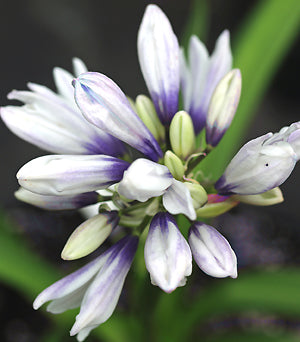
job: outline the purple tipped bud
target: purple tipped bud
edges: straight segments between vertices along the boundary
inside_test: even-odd
[[[237,278],[237,261],[236,256],[229,243],[215,228],[200,222],[197,222],[191,226],[189,233],[189,242],[194,259],[202,271],[211,276],[219,278],[228,277]]]

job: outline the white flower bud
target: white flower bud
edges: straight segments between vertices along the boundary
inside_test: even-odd
[[[189,233],[189,242],[194,259],[202,271],[211,276],[219,278],[228,277],[237,278],[237,259],[235,254],[227,240],[214,228],[201,222],[197,222],[191,226]]]

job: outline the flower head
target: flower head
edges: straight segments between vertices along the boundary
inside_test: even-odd
[[[210,218],[226,212],[242,201],[254,204],[267,205],[283,201],[280,190],[269,191],[280,185],[288,177],[300,155],[300,123],[295,123],[274,135],[270,133],[247,143],[232,160],[222,176],[216,183],[208,176],[193,171],[223,137],[233,118],[238,104],[241,88],[240,70],[231,70],[232,59],[229,45],[229,31],[224,31],[218,39],[214,51],[210,58],[204,44],[195,36],[190,41],[188,60],[180,52],[177,39],[165,14],[155,5],[148,5],[138,33],[138,54],[141,67],[151,98],[139,94],[135,102],[129,99],[113,80],[98,72],[89,72],[80,60],[74,59],[75,80],[67,71],[57,68],[53,71],[58,93],[36,84],[29,84],[30,91],[13,91],[8,97],[24,102],[22,107],[9,106],[1,108],[1,117],[8,127],[20,137],[54,154],[34,159],[20,169],[17,176],[21,188],[16,193],[17,198],[45,209],[76,209],[98,202],[98,213],[77,227],[69,239],[61,255],[67,260],[84,256],[96,249],[114,230],[114,237],[118,234],[116,227],[126,236],[100,256],[81,269],[49,287],[39,295],[34,303],[35,308],[52,299],[47,310],[56,313],[80,306],[80,312],[71,331],[81,342],[91,330],[108,319],[116,306],[125,278],[129,270],[138,242],[137,236],[148,230],[144,252],[146,266],[152,282],[168,293],[184,285],[192,270],[192,255],[200,268],[206,273],[215,277],[237,277],[237,259],[228,241],[214,228],[201,222],[201,218]],[[183,214],[191,223],[188,241],[182,235],[173,215]],[[197,143],[196,136],[205,128],[207,146]],[[179,108],[179,92],[183,94],[183,108]],[[134,234],[128,234],[128,229],[134,230]]]

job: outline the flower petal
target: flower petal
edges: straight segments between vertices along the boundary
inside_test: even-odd
[[[125,172],[122,181],[119,183],[118,192],[122,195],[129,199],[137,200],[141,202],[145,202],[152,197],[161,196],[165,191],[172,183],[173,178],[167,167],[156,163],[146,159],[141,158],[136,160],[135,160]]]
[[[209,66],[209,57],[208,52],[205,46],[198,38],[199,37],[193,35],[190,39],[188,50],[188,61],[186,61],[183,49],[181,53],[181,83],[183,98],[184,109],[191,115],[196,133],[200,131],[199,127],[205,127],[206,116],[205,113],[200,112],[196,113],[196,109],[201,106],[202,95],[204,90],[206,78]]]
[[[200,222],[196,222],[191,227],[189,233],[189,242],[192,252],[194,258],[201,270],[211,276],[220,278],[229,276],[233,278],[237,278],[237,260],[235,254],[227,241],[215,228]]]
[[[1,108],[1,117],[9,129],[20,138],[33,144],[43,149],[51,152],[77,154],[75,153],[84,154],[86,151],[83,145],[82,147],[80,140],[70,132],[56,124],[32,113],[26,108],[9,106]]]
[[[288,177],[292,171],[296,163],[297,157],[293,149],[289,143],[285,141],[273,141],[273,135],[270,133],[252,140],[243,146],[234,157],[228,166],[220,179],[216,182],[215,187],[220,194],[229,194],[234,193],[242,195],[252,195],[265,192],[282,184]]]
[[[50,210],[63,210],[76,209],[91,205],[97,203],[99,196],[97,192],[91,192],[83,193],[71,196],[46,196],[34,193],[31,192],[21,187],[15,192],[15,197],[19,200],[43,209]]]
[[[123,175],[124,170],[128,167],[128,163],[113,157],[101,155],[82,156],[66,155],[50,155],[37,158],[27,163],[18,172],[17,177],[20,185],[26,189],[32,192],[43,195],[60,195],[67,196],[107,188],[108,186],[121,180]]]
[[[212,94],[221,78],[231,69],[232,63],[232,57],[230,49],[230,41],[229,32],[225,29],[221,34],[217,40],[213,54],[209,58],[207,55],[207,51],[206,49],[199,39],[194,36],[190,39],[189,54],[189,69],[190,74],[187,73],[188,66],[182,63],[182,82],[184,97],[184,108],[190,115],[194,124],[195,133],[198,134],[205,126],[208,109]]]
[[[163,196],[163,204],[167,211],[173,214],[182,214],[186,215],[189,219],[194,220],[196,219],[196,214],[195,210],[193,206],[193,201],[190,193],[187,187],[181,182],[173,179],[173,183],[168,189]]]
[[[87,287],[92,279],[103,265],[109,256],[107,253],[101,255],[83,267],[67,276],[56,282],[49,287],[42,291],[35,300],[33,304],[34,309],[37,309],[45,303],[51,300],[63,299],[64,297],[75,294],[79,292],[83,295]],[[67,310],[72,307],[66,306],[60,312]]]
[[[172,292],[179,286],[184,286],[186,282],[186,277],[190,275],[192,271],[192,255],[188,244],[180,232],[175,221],[171,215],[167,213],[158,213],[152,220],[146,242],[144,251],[146,267],[150,274],[152,283],[159,286],[163,290],[168,293]]]
[[[71,336],[78,334],[79,341],[84,339],[92,329],[104,322],[111,316],[116,306],[126,277],[131,265],[137,247],[138,241],[137,236],[127,236],[121,240],[110,248],[106,261],[94,280],[91,284],[86,292],[82,302],[80,312],[76,317],[76,321],[70,332]]]
[[[153,160],[157,160],[162,154],[161,150],[156,140],[137,115],[133,110],[128,100],[125,95],[117,85],[110,79],[104,75],[97,73],[86,73],[81,75],[73,81],[75,89],[75,99],[79,108],[87,120],[104,131],[127,143],[143,153]]]
[[[58,93],[59,94],[64,98],[70,101],[73,101],[74,97],[74,90],[72,86],[73,75],[67,71],[61,68],[57,67],[56,66],[53,70],[53,75],[54,81],[56,85]]]
[[[13,106],[1,107],[1,117],[11,131],[21,138],[36,145],[41,148],[54,153],[77,154],[105,154],[117,156],[124,153],[124,146],[120,141],[108,134],[98,129],[85,120],[76,106],[74,99],[71,102],[64,99],[45,87],[37,84],[29,83],[28,86],[32,91],[12,91],[8,96],[9,99],[13,99],[21,101],[26,104],[21,107]]]
[[[166,16],[158,6],[152,4],[147,6],[144,16],[142,20],[138,35],[138,52],[139,60],[142,72],[156,109],[161,121],[164,125],[169,125],[173,116],[178,110],[178,100],[180,79],[179,64],[179,48],[178,41],[172,29],[170,22]]]
[[[80,59],[76,57],[72,59],[74,73],[75,77],[78,77],[80,74],[88,72],[88,70],[84,62]]]
[[[222,78],[216,87],[210,102],[206,124],[206,143],[214,147],[218,144],[229,127],[234,116],[238,105],[241,91],[241,74],[239,69],[233,69]]]

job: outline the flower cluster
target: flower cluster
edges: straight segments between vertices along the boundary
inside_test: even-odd
[[[270,133],[246,143],[232,160],[219,180],[215,183],[205,174],[200,185],[198,173],[201,162],[220,141],[231,123],[237,108],[241,91],[241,75],[239,69],[233,69],[228,30],[221,33],[211,57],[201,41],[194,35],[190,41],[187,58],[179,46],[178,41],[166,16],[156,5],[148,5],[138,33],[138,55],[143,75],[151,97],[140,95],[134,101],[128,98],[111,79],[101,73],[89,72],[79,59],[73,59],[75,77],[61,68],[54,68],[54,77],[58,94],[43,86],[29,83],[29,91],[12,91],[7,97],[24,102],[23,107],[9,106],[1,108],[1,117],[8,127],[18,136],[52,153],[29,162],[19,170],[17,177],[21,188],[15,193],[18,199],[42,208],[54,210],[81,208],[98,203],[98,212],[75,229],[62,251],[62,258],[69,260],[86,256],[100,246],[117,227],[130,227],[131,231],[96,259],[43,291],[34,301],[34,308],[38,308],[44,303],[51,300],[47,310],[56,314],[71,308],[81,307],[70,335],[76,335],[79,341],[84,340],[91,330],[108,319],[116,307],[125,279],[134,257],[142,232],[146,238],[144,250],[145,263],[153,283],[168,293],[183,285],[192,271],[192,256],[201,270],[214,277],[237,277],[237,259],[227,240],[214,228],[202,222],[201,218],[214,217],[230,209],[241,201],[258,205],[268,205],[282,202],[282,195],[278,187],[286,180],[300,157],[300,121],[274,134]],[[183,237],[173,215],[184,214],[191,222],[188,241]],[[182,95],[183,108],[179,108],[179,91]]]

